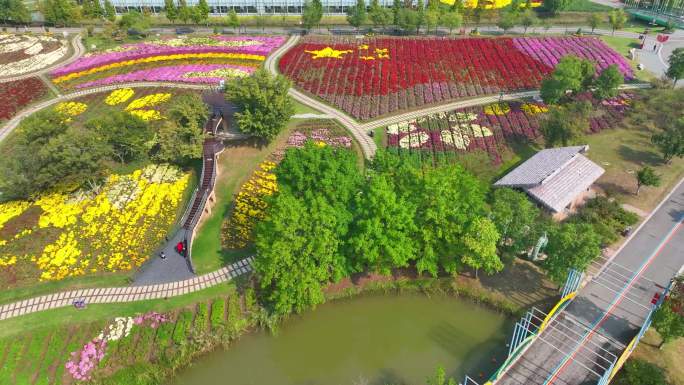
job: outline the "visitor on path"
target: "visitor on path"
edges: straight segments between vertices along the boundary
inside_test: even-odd
[[[176,246],[176,250],[181,256],[185,256],[183,255],[184,249],[184,245],[182,241],[180,242],[178,242]]]
[[[656,51],[657,49],[657,44],[654,44],[653,49],[653,51]]]
[[[165,252],[163,251],[161,252],[160,253],[160,258],[163,260],[167,259],[166,258]]]

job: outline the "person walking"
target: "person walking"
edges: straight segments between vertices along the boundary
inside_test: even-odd
[[[163,261],[164,260],[166,259],[166,255],[164,251],[161,251],[160,253],[160,257]]]

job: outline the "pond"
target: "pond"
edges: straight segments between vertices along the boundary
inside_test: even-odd
[[[201,358],[190,368],[178,374],[173,384],[180,385],[376,385],[423,385],[427,376],[432,375],[437,367],[441,366],[460,383],[465,372],[472,376],[489,375],[503,360],[507,351],[505,346],[511,329],[511,321],[507,317],[466,300],[452,297],[413,295],[381,295],[365,296],[330,302],[300,316],[292,317],[282,325],[276,336],[261,331],[244,336],[227,350],[219,350]]]

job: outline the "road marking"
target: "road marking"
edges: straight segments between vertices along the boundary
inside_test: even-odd
[[[590,332],[586,334],[582,340],[578,344],[572,355],[566,356],[549,380],[548,380],[543,384],[548,385],[553,383],[563,371],[583,346],[598,330],[615,308],[621,303],[624,298],[625,293],[629,290],[636,280],[655,259],[660,254],[664,248],[670,241],[676,232],[681,228],[684,221],[684,216],[682,216],[679,221],[675,224],[664,239],[660,243],[648,259],[644,261],[638,271],[633,276],[628,285],[623,288],[620,293],[619,296],[614,299],[611,305],[601,318],[595,323]]]

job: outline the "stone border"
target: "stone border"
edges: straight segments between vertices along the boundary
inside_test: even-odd
[[[246,274],[252,271],[252,264],[254,257],[248,257],[216,271],[184,280],[169,283],[141,286],[84,289],[63,292],[36,297],[0,306],[0,321],[40,311],[72,306],[75,300],[84,300],[86,304],[95,304],[129,302],[174,297],[194,292],[229,281],[241,275]]]

